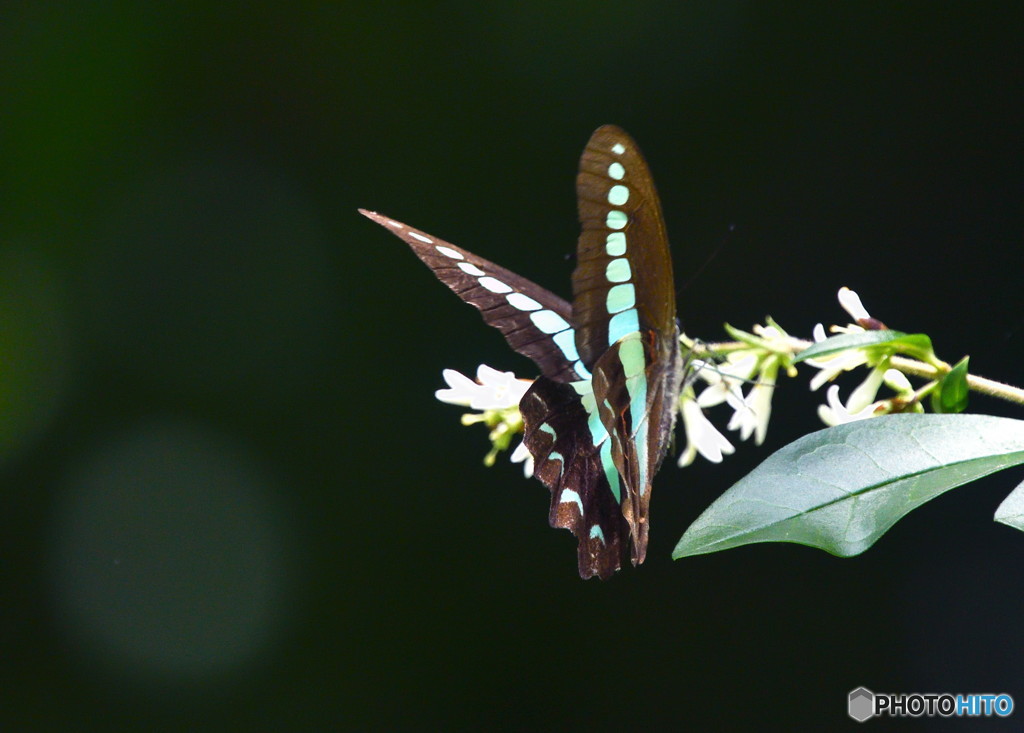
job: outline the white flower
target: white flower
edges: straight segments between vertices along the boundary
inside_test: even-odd
[[[860,385],[854,389],[846,403],[847,409],[853,412],[858,412],[871,404],[874,400],[883,382],[884,375],[888,366],[874,367]]]
[[[831,385],[826,392],[827,405],[819,405],[817,414],[825,425],[834,426],[868,418],[874,416],[875,404],[870,404],[858,410],[852,410],[841,402],[839,398],[839,385]]]
[[[762,339],[764,348],[775,353],[787,353],[789,350],[789,336],[779,326],[769,319],[769,325],[755,324],[752,328],[753,333]]]
[[[532,477],[534,470],[534,458],[526,446],[525,442],[521,442],[510,456],[510,460],[514,463],[523,462],[523,473],[526,478]]]
[[[863,320],[869,321],[873,319],[864,307],[858,294],[854,291],[844,286],[839,291],[837,296],[840,304],[847,312],[855,322],[859,322]]]
[[[762,444],[766,436],[771,410],[771,401],[774,391],[779,365],[777,359],[767,359],[763,365],[757,380],[744,398],[742,404],[734,413],[727,427],[731,430],[739,430],[741,440],[746,440],[754,433],[756,445]]]
[[[875,368],[868,376],[851,394],[845,405],[839,399],[839,385],[831,385],[826,393],[827,405],[818,406],[818,414],[823,423],[830,426],[861,420],[890,413],[899,399],[904,401],[913,395],[913,387],[905,375],[897,370],[891,369]],[[895,398],[872,401],[883,382],[898,394]]]
[[[786,332],[769,318],[766,325],[755,325],[750,333],[726,326],[731,336],[747,345],[729,353],[720,364],[697,362],[699,368],[695,373],[709,385],[695,400],[697,407],[708,408],[726,402],[734,411],[727,426],[731,430],[738,430],[742,441],[754,436],[757,444],[762,444],[765,438],[771,411],[771,402],[779,369],[785,367],[788,374],[795,374],[795,368],[791,365],[792,340]],[[687,406],[685,395],[680,402],[687,428],[693,425],[697,436],[701,435],[702,423],[693,408]],[[692,440],[680,460],[682,465],[692,461],[696,451],[704,454],[699,436],[697,441]],[[721,461],[721,455],[713,439],[707,442],[709,454]],[[746,384],[753,384],[744,396],[743,389]],[[715,431],[721,441],[728,442]]]
[[[442,402],[470,407],[477,410],[499,410],[517,406],[533,381],[517,379],[512,372],[501,372],[481,363],[478,368],[476,381],[472,380],[455,370],[447,369],[443,370],[443,376],[450,388],[435,391],[435,397]]]
[[[678,459],[678,466],[683,467],[692,463],[698,452],[706,459],[715,463],[721,462],[724,454],[734,453],[734,447],[715,427],[705,415],[694,397],[693,388],[687,386],[680,398],[680,407],[687,443],[686,447]]]
[[[834,380],[842,371],[850,371],[867,363],[868,359],[866,353],[860,350],[849,350],[836,355],[819,359],[809,359],[805,361],[810,365],[821,370],[809,381],[810,390],[815,391],[825,383]]]
[[[913,386],[905,374],[899,370],[893,369],[888,369],[884,375],[884,382],[889,388],[894,390],[898,395],[905,398],[912,396],[914,391]]]
[[[462,425],[484,424],[490,429],[489,438],[492,448],[483,459],[486,466],[494,466],[497,454],[508,449],[512,438],[523,431],[523,422],[518,405],[532,384],[532,380],[516,379],[512,372],[501,372],[485,365],[480,365],[477,371],[477,381],[472,380],[451,368],[444,370],[443,375],[449,387],[435,392],[436,399],[444,402],[469,407],[479,412],[462,414]],[[519,445],[512,457],[513,462],[524,462],[524,474],[529,478],[533,472],[533,460],[525,446]]]
[[[705,409],[726,402],[734,409],[738,409],[743,405],[742,385],[748,381],[756,371],[758,359],[757,355],[748,351],[738,351],[727,355],[725,363],[718,365],[709,364],[705,362],[695,362],[695,373],[709,385],[697,398],[698,405]]]
[[[809,384],[811,391],[815,391],[822,385],[835,379],[841,372],[852,370],[867,363],[868,359],[866,351],[858,349],[852,349],[815,359],[807,359],[805,363],[820,370],[811,380]],[[813,336],[816,343],[824,341],[827,337],[823,326],[819,323],[813,328]],[[839,327],[833,326],[831,330],[846,333],[855,333],[865,331],[862,327],[852,325],[848,327]]]
[[[854,389],[846,403],[844,405],[839,398],[839,385],[831,385],[826,394],[827,404],[819,406],[818,411],[819,418],[827,425],[836,425],[869,418],[876,414],[881,410],[886,412],[882,401],[875,403],[873,401],[884,379],[885,369],[874,368],[860,385]]]

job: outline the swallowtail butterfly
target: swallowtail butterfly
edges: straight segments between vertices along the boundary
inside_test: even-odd
[[[480,310],[486,323],[499,329],[513,349],[533,360],[542,373],[519,403],[525,427],[524,441],[535,462],[535,474],[551,490],[550,525],[570,529],[578,538],[578,566],[581,577],[610,577],[628,557],[635,566],[644,560],[647,548],[652,480],[667,451],[674,424],[683,370],[671,259],[660,204],[649,170],[635,142],[619,127],[605,125],[594,132],[581,157],[576,184],[581,234],[578,241],[571,303],[541,287],[462,248],[374,212],[359,211],[403,240],[438,278],[466,302]]]

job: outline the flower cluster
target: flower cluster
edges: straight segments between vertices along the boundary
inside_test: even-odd
[[[833,356],[806,360],[809,365],[820,370],[811,380],[810,389],[816,390],[842,373],[864,366],[870,367],[870,371],[862,383],[853,390],[845,404],[839,398],[839,386],[832,384],[826,392],[826,404],[818,407],[818,415],[824,424],[831,426],[905,410],[924,411],[911,384],[903,373],[890,367],[892,355],[867,348],[845,350]],[[856,334],[871,330],[882,330],[886,327],[867,312],[856,292],[844,287],[839,290],[838,301],[856,322],[845,326],[832,326],[830,330],[838,334]],[[818,323],[813,330],[814,343],[823,343],[826,339],[825,328]],[[884,384],[894,391],[896,396],[875,401],[879,388]]]
[[[691,464],[698,453],[711,462],[720,462],[724,454],[735,452],[732,445],[704,414],[704,410],[724,403],[734,410],[726,429],[737,431],[742,441],[753,436],[756,444],[761,444],[766,436],[771,410],[771,400],[780,367],[792,371],[790,337],[770,319],[766,326],[756,325],[751,334],[730,328],[730,334],[737,338],[739,346],[718,359],[696,359],[691,363],[690,374],[709,385],[697,396],[690,384],[680,394],[680,410],[688,443],[677,463],[681,467]],[[749,386],[744,395],[743,388]]]
[[[512,372],[502,372],[482,364],[478,368],[476,382],[453,369],[445,369],[442,374],[449,388],[435,391],[435,397],[442,402],[469,407],[480,412],[463,414],[462,425],[483,423],[492,429],[489,435],[492,447],[484,459],[485,465],[492,466],[499,452],[507,450],[513,437],[523,431],[523,422],[518,406],[533,380],[517,379]],[[533,472],[533,458],[522,442],[511,455],[512,462],[522,462],[525,476],[529,478]]]
[[[731,442],[704,412],[723,404],[733,411],[725,429],[737,433],[741,441],[752,438],[759,446],[766,437],[776,382],[780,374],[795,377],[799,353],[813,346],[829,345],[824,326],[818,323],[813,332],[813,343],[794,338],[769,317],[764,325],[755,325],[749,333],[726,325],[733,342],[711,346],[701,345],[683,336],[681,341],[690,355],[678,405],[687,442],[678,460],[679,467],[691,464],[698,454],[715,464],[736,450]],[[892,350],[871,344],[821,350],[816,356],[802,360],[819,371],[810,381],[812,391],[861,366],[870,369],[865,379],[842,402],[838,385],[831,384],[826,391],[826,402],[817,409],[820,420],[829,426],[895,412],[922,411],[921,391],[915,392],[906,376],[892,367]],[[533,382],[480,364],[475,381],[450,368],[442,373],[449,388],[436,391],[436,399],[476,410],[461,417],[464,425],[483,423],[489,427],[492,447],[485,458],[485,465],[492,466],[498,453],[509,449],[512,438],[524,430],[518,404]],[[849,336],[887,329],[880,321],[871,317],[854,291],[842,287],[837,298],[853,321],[850,325],[829,327],[832,334]],[[513,462],[522,462],[525,476],[533,475],[533,458],[521,441],[510,457]],[[894,396],[877,399],[882,384],[892,389]],[[705,384],[698,393],[697,382]]]

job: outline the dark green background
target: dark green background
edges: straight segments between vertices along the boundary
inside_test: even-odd
[[[576,578],[574,539],[546,526],[547,491],[505,462],[484,470],[485,435],[458,425],[459,410],[433,401],[445,366],[471,373],[480,362],[530,375],[529,365],[435,281],[401,244],[354,212],[374,208],[466,247],[567,295],[576,228],[573,183],[577,158],[591,130],[610,121],[627,128],[644,149],[659,185],[675,256],[681,318],[689,334],[713,341],[725,320],[744,328],[769,313],[797,335],[842,316],[833,294],[849,284],[889,326],[931,334],[945,359],[971,354],[974,372],[1021,384],[1022,35],[1011,4],[832,5],[680,1],[627,3],[219,4],[6,4],[0,16],[0,717],[14,729],[633,729],[642,727],[831,729],[845,724],[845,694],[861,684],[879,691],[1009,692],[1022,704],[1023,536],[990,520],[1019,475],[1001,475],[949,494],[907,518],[862,557],[843,561],[800,546],[763,545],[672,563],[673,544],[701,509],[772,450],[818,426],[804,376],[781,385],[766,446],[745,446],[722,466],[664,467],[657,480],[648,563],[604,583]],[[1019,412],[977,397],[973,410],[1019,416]],[[691,274],[724,241],[720,255],[691,283]]]

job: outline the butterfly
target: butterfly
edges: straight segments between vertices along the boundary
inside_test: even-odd
[[[578,240],[571,303],[518,275],[453,244],[379,214],[360,209],[361,213],[402,239],[436,276],[463,300],[481,311],[484,321],[499,330],[513,349],[534,361],[541,373],[520,401],[525,445],[534,459],[534,473],[551,491],[549,525],[569,529],[577,536],[579,576],[609,578],[627,561],[643,563],[647,551],[652,480],[669,447],[683,374],[671,257],[660,204],[649,169],[635,142],[622,129],[607,124],[594,131],[580,159],[576,185],[581,233]]]

